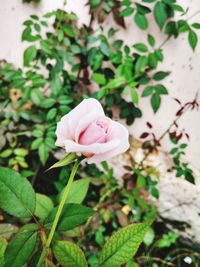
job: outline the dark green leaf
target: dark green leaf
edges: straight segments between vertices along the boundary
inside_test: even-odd
[[[157,81],[159,81],[163,79],[169,75],[170,73],[171,72],[158,71],[160,72],[156,72],[153,76],[153,79]]]
[[[146,30],[148,26],[148,22],[145,16],[145,15],[138,13],[136,13],[134,17],[135,23],[137,24],[140,29],[145,30]]]
[[[167,20],[167,16],[166,7],[164,3],[162,2],[157,2],[154,7],[153,13],[154,15],[154,17],[160,29],[162,29],[164,25],[166,20]]]
[[[6,249],[5,256],[5,267],[20,267],[24,266],[27,261],[31,256],[35,249],[38,241],[38,235],[37,230],[38,232],[38,226],[35,224],[28,224],[21,228],[21,229],[16,235],[9,243]]]
[[[134,44],[133,47],[137,50],[141,52],[147,52],[148,50],[147,46],[145,44],[141,43],[136,43],[138,44]]]
[[[166,87],[160,84],[159,84],[155,86],[155,91],[159,94],[164,94],[164,95],[168,94],[168,92],[166,88],[164,88]]]
[[[153,109],[154,112],[156,113],[160,106],[161,100],[160,94],[156,93],[154,93],[151,97],[151,105]]]
[[[0,167],[0,208],[1,208],[10,214],[16,216],[16,217],[27,218],[31,216],[34,213],[35,209],[36,196],[31,185],[26,178],[20,176],[20,174],[13,170],[6,168]]]
[[[148,34],[148,43],[153,47],[155,44],[155,39],[152,35]]]
[[[133,14],[134,10],[132,7],[128,7],[124,9],[125,10],[120,11],[120,16],[124,17],[127,16],[131,16],[129,15]]]
[[[142,95],[143,97],[148,96],[152,94],[154,90],[154,87],[152,86],[148,86],[143,90]]]
[[[193,50],[194,51],[196,47],[198,40],[197,34],[193,31],[191,29],[188,34],[188,41],[190,45]]]
[[[72,229],[73,229],[78,226],[85,222],[86,220],[94,214],[94,212],[91,208],[84,206],[80,204],[65,204],[63,210],[62,214],[59,221],[57,229],[59,231],[66,231]],[[57,211],[57,208],[54,208],[45,220],[44,225],[45,223],[45,227],[49,228],[51,227]]]
[[[200,23],[193,23],[191,26],[196,29],[200,29]]]

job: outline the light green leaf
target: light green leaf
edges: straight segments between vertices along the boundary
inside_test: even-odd
[[[45,171],[48,171],[54,168],[58,168],[61,167],[66,166],[73,162],[77,159],[77,157],[76,153],[71,153],[69,154],[65,157],[54,164],[52,166]]]
[[[138,104],[139,100],[138,94],[136,90],[134,88],[130,88],[130,90],[132,101],[134,104]]]
[[[71,242],[67,241],[58,241],[53,248],[53,251],[56,258],[60,264],[64,267],[87,267],[87,264],[84,253],[83,252],[77,245]]]
[[[38,235],[37,230],[38,232],[38,226],[35,224],[28,224],[21,228],[21,229],[8,244],[5,254],[5,267],[22,267],[28,260],[31,256],[35,249],[38,241]]]
[[[144,69],[147,65],[148,61],[148,58],[146,56],[143,56],[139,57],[136,63],[135,68],[136,73],[138,73],[144,70]]]
[[[145,233],[147,232],[149,228],[149,224],[147,223],[139,223],[137,224],[132,224],[126,227],[121,229],[112,235],[108,240],[104,246],[100,254],[99,265],[99,266],[108,267],[116,267],[126,263],[134,256],[138,249],[144,238]]]
[[[104,74],[98,73],[93,73],[92,76],[92,80],[96,82],[98,84],[103,85],[107,82],[106,81]]]
[[[9,223],[1,223],[0,226],[0,236],[6,239],[10,239],[12,235],[16,233],[18,231],[18,227]]]
[[[162,29],[164,25],[166,20],[167,20],[167,13],[165,4],[162,2],[157,2],[154,7],[153,13],[154,15],[154,17],[160,29]]]
[[[84,198],[85,198],[89,187],[90,180],[89,178],[85,178],[73,182],[69,192],[68,199],[67,197],[66,203],[77,203],[79,204],[83,202]]]
[[[26,178],[20,176],[20,174],[13,170],[6,168],[0,167],[0,208],[1,208],[10,214],[15,216],[18,217],[25,218],[29,217],[33,214],[35,210],[35,206],[36,198],[35,193],[31,185]]]
[[[37,50],[35,46],[34,45],[29,47],[25,50],[24,55],[24,66],[26,66],[26,67],[30,65],[31,61],[32,61],[36,58],[37,52]]]
[[[4,238],[0,236],[0,267],[3,267],[4,265],[4,255],[7,244],[7,242]]]
[[[43,221],[54,207],[52,200],[47,196],[42,194],[36,193],[36,207],[35,212],[34,214]]]
[[[90,217],[94,214],[94,212],[91,208],[84,206],[80,204],[65,204],[63,210],[62,214],[59,221],[57,229],[59,231],[66,231],[74,228],[78,226],[84,222]],[[53,209],[45,220],[44,225],[45,223],[45,227],[49,228],[51,227],[57,211],[57,207]]]
[[[39,153],[40,161],[41,161],[44,166],[45,164],[49,154],[48,151],[48,147],[44,144],[46,143],[42,143],[39,148]]]

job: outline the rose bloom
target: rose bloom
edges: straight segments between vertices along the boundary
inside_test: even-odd
[[[56,132],[57,139],[56,141],[56,145],[65,148],[67,153],[74,152],[80,154],[82,154],[88,158],[88,163],[97,163],[108,159],[124,152],[129,148],[128,133],[127,129],[119,123],[105,116],[103,109],[100,103],[95,99],[92,98],[84,100],[70,112],[66,115],[61,118],[60,122],[58,122]]]

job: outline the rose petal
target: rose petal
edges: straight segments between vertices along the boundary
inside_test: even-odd
[[[117,122],[111,120],[112,124],[111,125],[111,131],[109,134],[109,140],[120,140],[120,144],[118,146],[111,150],[101,154],[92,156],[92,157],[88,159],[88,163],[97,163],[106,160],[115,156],[119,154],[123,153],[128,149],[130,145],[128,139],[128,132],[126,128],[124,126]]]
[[[78,143],[80,135],[92,122],[100,117],[99,112],[91,112],[89,113],[79,121],[78,125],[75,132],[75,141]]]
[[[82,102],[66,115],[62,117],[60,122],[57,125],[56,133],[57,139],[55,144],[58,146],[64,147],[64,142],[66,139],[75,140],[75,134],[77,126],[81,120],[91,112],[96,114],[98,113],[100,117],[105,116],[104,113],[103,109],[100,103],[95,99],[89,98],[91,99],[86,99],[82,101]]]
[[[97,155],[103,153],[107,152],[111,150],[115,149],[119,146],[120,142],[120,140],[116,139],[114,140],[112,140],[106,143],[100,144],[102,143],[96,143],[89,145],[82,145],[78,144],[75,142],[71,140],[65,140],[65,148],[67,153],[74,152],[80,153],[97,154]]]

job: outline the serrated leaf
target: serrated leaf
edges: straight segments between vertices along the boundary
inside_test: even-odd
[[[42,194],[36,193],[36,207],[35,212],[34,214],[43,221],[48,215],[50,212],[54,207],[52,200],[47,196]]]
[[[88,178],[83,178],[85,179],[80,179],[73,182],[69,192],[68,199],[67,197],[66,203],[75,203],[79,204],[83,202],[84,198],[85,198],[89,187],[90,179]]]
[[[99,266],[108,267],[116,267],[126,263],[134,256],[143,240],[145,234],[148,230],[149,228],[149,224],[147,223],[140,223],[136,224],[132,224],[126,227],[121,229],[112,235],[108,240],[104,246],[100,254],[99,262]]]
[[[38,235],[37,230],[38,232],[38,226],[35,224],[28,224],[21,228],[21,229],[14,237],[9,243],[6,249],[5,256],[5,267],[20,267],[24,266],[24,265],[31,256],[35,249],[38,241]]]
[[[166,7],[164,3],[162,2],[157,2],[154,7],[153,13],[154,15],[154,17],[160,29],[162,29],[164,25],[166,20],[167,20],[167,16]]]
[[[34,45],[29,47],[24,51],[24,66],[26,66],[26,67],[30,65],[31,61],[33,61],[36,57],[37,54],[37,50],[35,46]]]
[[[45,171],[48,171],[54,168],[58,168],[61,167],[66,166],[73,162],[77,159],[77,157],[76,153],[71,153],[69,154],[65,157],[54,164],[52,166]]]
[[[65,204],[63,209],[62,214],[59,221],[57,229],[59,231],[66,231],[74,228],[82,224],[83,223],[90,217],[94,214],[94,212],[91,208],[84,206],[80,204]],[[50,212],[50,213],[47,218],[46,218],[44,223],[47,228],[51,227],[57,211],[57,207]]]
[[[15,171],[7,168],[0,167],[0,207],[8,213],[17,217],[23,218],[27,218],[31,216],[34,212],[35,210],[35,206],[36,198],[35,193],[31,185],[28,180]]]
[[[56,258],[60,264],[64,267],[87,267],[87,264],[84,253],[83,252],[77,245],[71,242],[67,241],[58,241],[53,248],[53,251]]]

